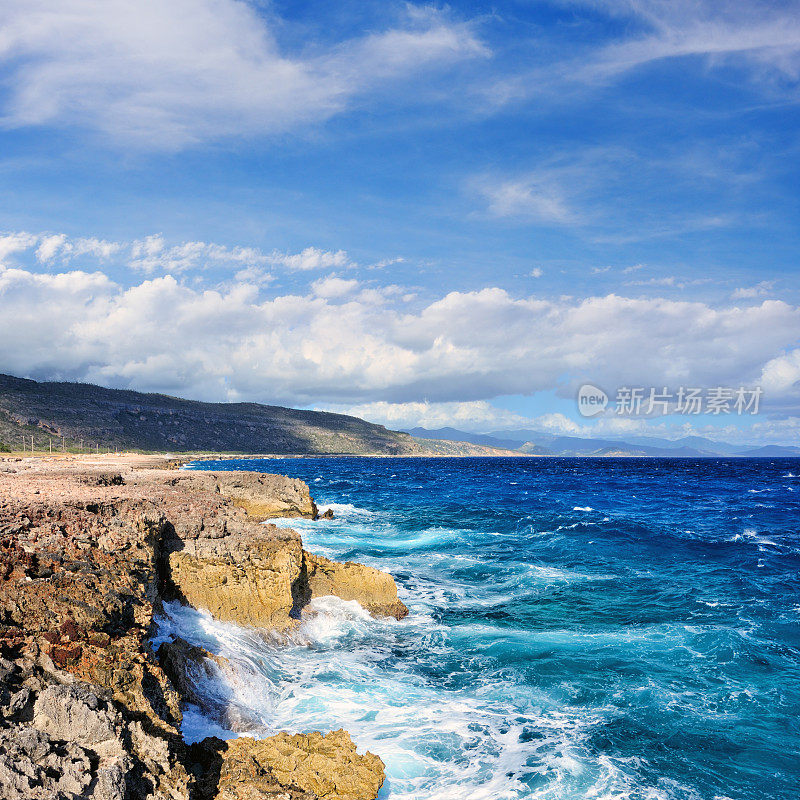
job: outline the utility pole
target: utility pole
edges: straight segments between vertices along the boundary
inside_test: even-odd
[[[49,450],[51,456],[52,454],[52,440],[50,437],[49,442]]]

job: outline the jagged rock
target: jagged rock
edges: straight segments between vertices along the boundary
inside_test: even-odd
[[[225,669],[219,661],[212,667],[204,651],[162,653],[162,667],[149,647],[153,618],[163,598],[179,598],[222,619],[274,629],[290,627],[313,595],[333,594],[359,602],[375,614],[405,615],[391,577],[357,564],[341,565],[304,553],[298,532],[257,523],[240,505],[266,501],[271,490],[279,493],[270,513],[317,513],[302,482],[236,473],[185,473],[117,464],[87,467],[68,462],[30,461],[19,473],[0,475],[0,797],[71,800],[188,800],[197,781],[216,797],[217,783],[209,764],[192,764],[180,735],[180,698],[167,674],[171,674],[185,701],[192,699],[190,677],[192,664],[203,669]],[[225,797],[303,800],[374,797],[383,775],[377,756],[358,756],[344,732],[304,737],[271,737],[251,752],[246,744],[226,744],[218,754],[227,782],[218,784]],[[218,717],[228,729],[248,730],[247,712],[221,698]],[[249,786],[237,783],[231,776],[251,774],[256,782]],[[247,769],[236,767],[234,756],[249,759]],[[199,701],[202,677],[193,690]]]
[[[398,598],[396,584],[391,576],[376,569],[353,562],[336,562],[321,556],[305,552],[305,559],[308,584],[312,598],[333,595],[344,600],[355,600],[372,614],[403,619],[408,613],[408,609]]]
[[[333,509],[329,508],[320,516],[320,520],[321,519],[329,520],[334,518],[334,514]]]
[[[73,742],[102,756],[124,756],[122,736],[122,716],[97,696],[87,684],[75,683],[66,685],[57,685],[46,688],[39,696],[34,707],[33,725],[54,739]]]
[[[374,800],[384,781],[384,765],[379,757],[369,752],[360,756],[348,733],[342,729],[324,735],[316,731],[307,735],[282,733],[260,740],[243,737],[225,743],[220,749],[221,762],[216,800],[251,800],[255,798],[304,798],[314,800]]]
[[[77,800],[90,797],[100,800],[100,795],[89,795],[88,790],[93,780],[91,761],[88,753],[78,745],[68,742],[59,743],[52,740],[46,733],[30,727],[16,726],[5,730],[0,730],[0,784],[3,800]]]
[[[224,660],[200,647],[191,644],[179,636],[175,639],[161,644],[157,653],[159,662],[180,694],[183,700],[202,707],[206,699],[198,690],[207,681],[215,678],[214,666]]]

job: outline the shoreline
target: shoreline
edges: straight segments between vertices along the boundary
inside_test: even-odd
[[[85,456],[74,459],[8,461],[0,466],[0,551],[4,623],[0,629],[1,668],[6,674],[0,733],[0,774],[11,775],[20,792],[8,794],[8,800],[30,797],[34,783],[48,796],[81,785],[81,795],[99,800],[121,800],[128,795],[161,800],[243,800],[254,792],[284,792],[283,797],[324,797],[328,800],[374,800],[384,779],[383,764],[375,754],[359,754],[346,731],[221,740],[212,738],[187,747],[181,732],[182,705],[198,698],[191,677],[208,669],[226,669],[221,660],[177,636],[154,651],[150,644],[163,603],[173,601],[210,612],[215,620],[280,632],[294,629],[313,598],[332,595],[358,603],[372,614],[401,618],[407,613],[391,576],[360,564],[335,562],[307,552],[297,531],[269,524],[269,517],[316,517],[317,509],[304,482],[264,473],[176,470],[173,457],[163,456]],[[74,759],[85,760],[80,779],[71,772]],[[67,757],[58,749],[65,740],[71,749]],[[46,752],[47,767],[37,767]]]

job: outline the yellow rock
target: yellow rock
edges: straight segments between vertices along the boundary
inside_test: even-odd
[[[264,797],[295,797],[305,796],[322,800],[375,800],[384,780],[384,764],[379,757],[369,752],[359,756],[349,734],[342,729],[324,735],[318,732],[292,735],[283,732],[260,741],[244,737],[229,741],[222,748],[220,754],[222,761],[216,799],[221,800],[247,800]]]
[[[355,600],[370,613],[381,616],[390,616],[400,620],[408,614],[408,609],[398,598],[397,589],[394,579],[388,574],[367,566],[353,562],[336,562],[324,557],[305,552],[305,560],[308,584],[312,598],[333,595],[345,600]]]

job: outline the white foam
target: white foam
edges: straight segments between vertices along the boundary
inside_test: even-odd
[[[317,504],[320,509],[324,509],[331,508],[334,512],[334,514],[342,517],[370,517],[374,516],[378,513],[372,510],[356,506],[350,503],[327,502],[323,500],[318,500]]]
[[[328,597],[315,599],[297,629],[282,638],[212,620],[210,616],[173,603],[166,604],[155,642],[179,635],[228,659],[230,667],[214,672],[205,687],[215,705],[227,701],[233,719],[247,711],[252,724],[245,734],[260,737],[280,729],[292,732],[346,728],[362,753],[366,749],[379,754],[386,764],[387,782],[380,796],[397,800],[517,800],[537,798],[624,796],[603,793],[623,789],[629,780],[617,765],[597,759],[582,743],[608,715],[601,711],[565,707],[535,688],[476,672],[474,681],[461,689],[445,689],[410,669],[408,664],[391,656],[392,647],[413,642],[433,664],[448,650],[450,631],[427,618],[413,616],[401,622],[371,618],[358,604]],[[184,712],[183,733],[188,742],[209,735],[230,738],[243,732],[191,705]],[[525,777],[546,776],[546,788],[532,794]],[[523,737],[525,727],[535,729],[535,736]]]
[[[590,512],[594,510],[592,507],[586,506],[584,507],[576,506],[571,510],[575,511],[584,512]]]

